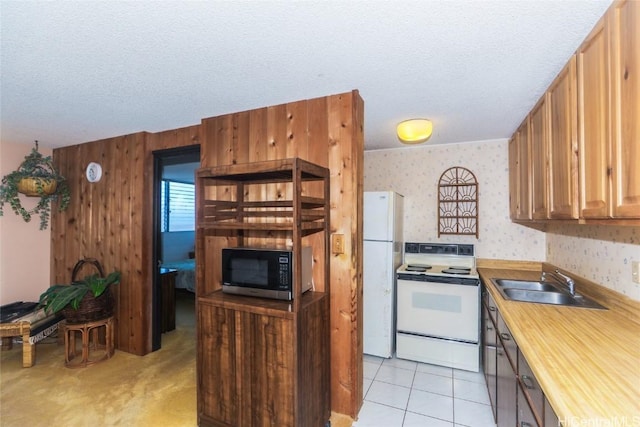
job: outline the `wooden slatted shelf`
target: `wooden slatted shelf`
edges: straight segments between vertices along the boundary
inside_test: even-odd
[[[239,182],[254,183],[290,182],[294,180],[294,170],[301,170],[301,179],[304,181],[314,181],[321,180],[330,176],[327,169],[299,158],[291,158],[285,159],[219,166],[207,168],[202,168],[196,171],[196,178],[204,178],[213,181],[218,185],[233,184]]]
[[[203,229],[238,230],[261,230],[265,231],[276,230],[293,231],[296,226],[303,235],[323,231],[327,222],[326,198],[309,196],[300,194],[300,182],[319,181],[326,181],[330,175],[327,169],[298,158],[220,166],[200,169],[195,173],[201,187],[199,195],[201,200],[198,216],[198,228]],[[294,187],[292,200],[246,200],[247,186],[268,184],[283,183]],[[220,186],[236,187],[234,191],[227,189],[224,193],[225,197],[235,197],[236,200],[208,199],[207,188]]]

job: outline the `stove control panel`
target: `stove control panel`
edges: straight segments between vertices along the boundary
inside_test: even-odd
[[[407,242],[405,245],[405,253],[414,254],[448,255],[467,256],[474,256],[474,245],[466,244],[441,244],[419,243],[411,243]]]

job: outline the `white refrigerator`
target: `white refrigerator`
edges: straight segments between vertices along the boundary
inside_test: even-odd
[[[364,263],[363,280],[363,305],[364,309],[363,322],[363,345],[365,354],[388,358],[392,357],[395,351],[396,295],[396,269],[402,264],[403,232],[403,196],[394,192],[384,191],[364,192],[364,211],[363,215],[364,229],[364,240],[363,259]]]

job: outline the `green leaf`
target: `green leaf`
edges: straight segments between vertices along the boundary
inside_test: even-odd
[[[109,286],[119,284],[121,279],[121,273],[118,271],[114,271],[105,278],[100,277],[98,274],[87,275],[83,280],[74,281],[69,285],[56,284],[44,291],[41,295],[39,301],[39,306],[44,306],[46,311],[55,313],[69,305],[77,310],[87,292],[91,291],[94,296],[98,297],[104,293]]]
[[[45,291],[40,298],[40,305],[44,305],[45,311],[55,313],[61,310],[70,304],[74,309],[78,308],[80,303],[88,290],[87,287],[70,285],[54,285]]]

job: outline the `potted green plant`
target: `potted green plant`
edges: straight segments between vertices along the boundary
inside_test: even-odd
[[[115,271],[105,277],[95,274],[90,275],[81,280],[74,281],[70,284],[57,284],[47,289],[40,297],[39,302],[44,308],[47,313],[56,313],[60,311],[67,320],[72,323],[88,322],[113,316],[113,297],[110,286],[120,284],[121,272]]]
[[[31,216],[37,213],[40,217],[40,230],[47,229],[50,216],[51,202],[59,200],[59,210],[64,211],[70,203],[70,191],[65,178],[55,170],[51,156],[44,156],[38,152],[38,145],[37,140],[35,146],[25,158],[17,170],[3,177],[0,186],[0,216],[2,216],[4,203],[8,203],[16,214],[21,216],[27,222],[31,221]],[[40,198],[36,206],[30,210],[23,207],[20,198],[20,193],[30,196]]]

